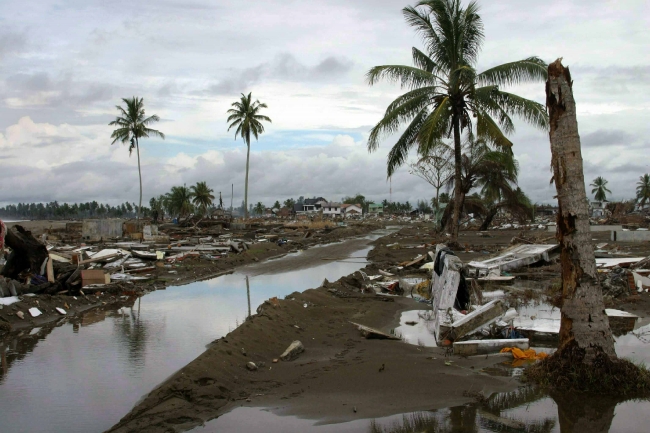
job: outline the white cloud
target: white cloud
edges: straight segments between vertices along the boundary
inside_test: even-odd
[[[388,196],[384,159],[392,142],[388,139],[377,152],[368,155],[364,142],[370,127],[380,119],[388,103],[401,92],[398,86],[383,84],[369,88],[363,74],[374,65],[410,62],[410,47],[421,42],[400,16],[403,5],[390,0],[284,2],[279,0],[241,2],[233,0],[180,2],[143,0],[134,14],[128,1],[71,0],[62,4],[54,0],[27,1],[6,0],[0,13],[4,28],[0,33],[0,157],[4,173],[0,197],[5,201],[96,199],[118,201],[137,199],[137,162],[120,143],[110,147],[110,120],[121,97],[144,96],[147,110],[164,118],[156,127],[169,136],[164,143],[148,141],[141,146],[145,195],[165,192],[171,185],[205,180],[226,192],[232,182],[242,190],[246,148],[226,130],[226,111],[241,92],[253,91],[253,95],[269,105],[267,114],[274,120],[251,154],[251,197],[264,200],[292,196],[320,194],[334,198],[359,192],[377,198]],[[537,54],[549,62],[562,55],[572,70],[587,179],[605,176],[616,198],[632,197],[637,176],[650,169],[641,156],[648,145],[650,104],[641,96],[650,91],[650,62],[638,53],[649,52],[647,2],[639,0],[616,2],[612,0],[531,2],[480,0],[487,38],[478,68]],[[555,190],[548,185],[550,154],[547,135],[521,125],[512,139],[521,165],[520,184],[535,201],[551,201]],[[393,179],[393,199],[411,201],[433,195],[426,184],[401,170]],[[525,85],[515,91],[544,103],[544,85]]]

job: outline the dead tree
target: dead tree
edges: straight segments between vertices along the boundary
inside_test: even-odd
[[[41,269],[46,260],[49,256],[46,247],[40,242],[32,236],[31,232],[26,230],[21,225],[16,225],[6,231],[5,244],[12,250],[8,257],[5,265],[0,275],[14,279],[18,279],[19,274],[23,271],[27,270],[35,274],[41,274]]]
[[[603,353],[611,358],[616,357],[613,338],[604,306],[601,287],[597,274],[588,216],[588,205],[584,179],[580,140],[577,123],[575,102],[572,91],[572,82],[569,69],[564,67],[559,59],[549,65],[546,89],[548,110],[550,119],[550,137],[553,177],[556,186],[559,209],[557,219],[557,235],[561,248],[562,282],[563,299],[560,337],[559,356],[564,351],[574,351],[586,363],[593,363],[598,353]]]

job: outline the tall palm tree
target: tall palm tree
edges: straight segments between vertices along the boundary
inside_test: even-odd
[[[637,182],[637,186],[636,191],[637,195],[637,199],[639,202],[641,207],[643,207],[647,201],[650,201],[650,174],[645,174],[639,178],[639,182]]]
[[[192,199],[193,204],[196,205],[202,215],[206,215],[205,214],[207,210],[212,204],[215,197],[212,193],[214,192],[213,189],[209,188],[204,180],[203,182],[197,182],[197,184],[190,187],[190,195]]]
[[[231,122],[227,131],[236,126],[235,139],[239,134],[245,142],[247,146],[246,174],[245,181],[245,196],[244,200],[245,214],[245,218],[248,218],[248,203],[247,199],[248,193],[249,162],[250,154],[250,146],[251,134],[257,139],[264,131],[264,127],[262,121],[272,122],[270,118],[259,113],[262,108],[268,108],[266,104],[262,103],[258,100],[252,101],[252,92],[247,95],[241,94],[240,100],[231,104],[233,108],[227,111],[228,117],[227,122]]]
[[[600,176],[593,180],[593,183],[589,185],[595,188],[592,189],[592,193],[595,193],[595,200],[601,202],[606,201],[606,193],[612,193],[606,186],[608,182],[607,180]]]
[[[109,123],[110,126],[117,126],[110,137],[114,139],[111,144],[113,144],[120,140],[123,144],[129,143],[129,156],[135,148],[138,161],[139,183],[140,188],[139,205],[137,211],[137,218],[140,219],[142,204],[142,182],[140,158],[139,147],[139,139],[155,136],[165,139],[163,132],[149,128],[149,125],[160,120],[156,114],[146,117],[143,101],[143,98],[134,97],[130,98],[122,98],[126,108],[118,105],[116,107],[120,114],[115,120]]]
[[[425,52],[412,47],[413,66],[395,65],[376,66],[367,73],[367,81],[371,86],[383,79],[400,83],[402,88],[409,90],[394,100],[387,108],[384,116],[371,131],[367,145],[369,151],[376,151],[383,137],[396,133],[403,123],[407,127],[387,155],[387,173],[389,177],[405,162],[411,149],[415,146],[422,157],[443,138],[453,137],[455,184],[460,185],[462,173],[461,133],[466,129],[496,146],[507,149],[513,145],[507,136],[515,131],[512,115],[545,130],[548,126],[548,118],[544,105],[501,90],[500,86],[514,85],[529,81],[545,81],[547,74],[546,64],[540,58],[532,57],[494,67],[480,73],[475,68],[484,37],[482,20],[478,14],[478,5],[474,0],[462,9],[460,0],[425,0],[403,9],[404,18],[423,38]],[[457,188],[454,199],[455,205],[451,228],[453,242],[457,240],[462,194]]]

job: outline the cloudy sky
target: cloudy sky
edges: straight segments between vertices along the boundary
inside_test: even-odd
[[[382,64],[410,64],[410,49],[421,42],[404,21],[400,9],[410,3],[393,0],[248,0],[144,0],[140,1],[50,0],[4,0],[0,15],[0,204],[21,202],[138,201],[137,162],[124,145],[110,145],[111,122],[122,97],[143,96],[147,112],[162,117],[156,128],[166,133],[166,140],[150,139],[141,143],[145,200],[167,191],[171,186],[204,180],[229,201],[232,183],[237,204],[242,201],[246,151],[243,142],[227,131],[226,111],[241,92],[249,92],[270,106],[266,112],[273,120],[260,140],[252,144],[249,201],[267,203],[292,197],[320,195],[333,200],[359,192],[377,201],[388,197],[385,163],[390,138],[372,155],[366,149],[367,132],[401,89],[390,84],[368,87],[363,76],[370,67]],[[650,6],[647,1],[563,0],[525,3],[517,0],[481,1],[486,38],[478,70],[535,54],[548,62],[562,56],[573,74],[587,181],[600,175],[608,179],[613,199],[632,198],[638,176],[650,171],[650,121],[650,58]],[[520,186],[537,202],[553,202],[554,189],[550,184],[550,154],[547,134],[520,124],[512,138],[521,167]],[[430,186],[403,169],[392,178],[393,200],[413,202],[434,195]],[[511,89],[528,97],[544,103],[544,84]]]

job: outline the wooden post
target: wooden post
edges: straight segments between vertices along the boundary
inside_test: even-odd
[[[613,339],[604,306],[601,287],[597,274],[589,224],[587,195],[585,189],[581,148],[570,71],[558,60],[548,66],[548,78],[546,86],[547,104],[550,120],[550,137],[553,177],[556,187],[559,208],[557,218],[557,237],[561,247],[561,254],[563,303],[561,313],[560,343],[556,356],[565,355],[583,359],[575,359],[591,365],[600,351],[611,357],[616,358]]]

